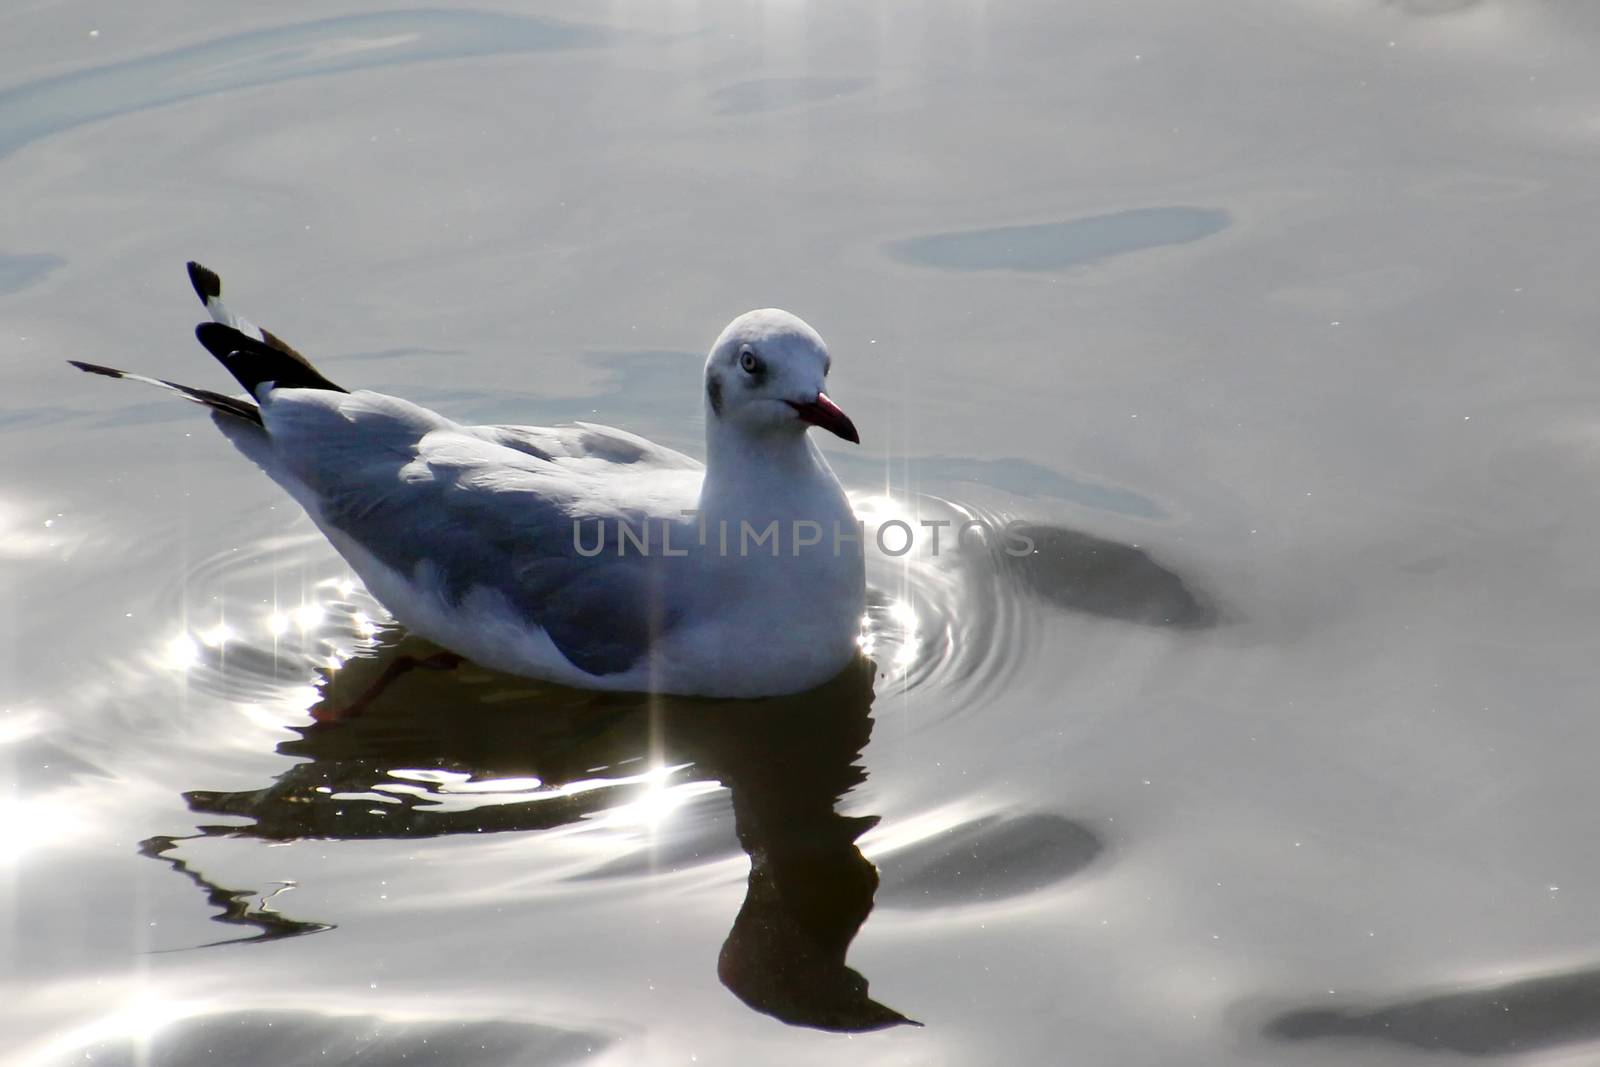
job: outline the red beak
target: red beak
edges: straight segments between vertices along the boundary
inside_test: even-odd
[[[859,435],[853,423],[845,413],[824,393],[819,393],[815,401],[808,403],[798,403],[794,401],[787,401],[803,421],[820,427],[852,443],[860,444]]]

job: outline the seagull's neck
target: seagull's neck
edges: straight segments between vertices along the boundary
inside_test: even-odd
[[[835,477],[806,432],[777,431],[758,436],[729,425],[708,410],[706,465],[700,500],[701,513],[729,515],[752,508],[763,512],[785,498],[804,505],[819,489],[843,496]]]

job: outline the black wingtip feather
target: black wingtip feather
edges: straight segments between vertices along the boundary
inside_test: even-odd
[[[270,331],[262,327],[258,327],[264,341],[270,346],[310,366],[309,360],[291,346]]]
[[[203,304],[209,306],[210,299],[219,299],[221,294],[221,283],[219,275],[195,261],[188,261],[187,268],[192,286]],[[269,345],[309,365],[309,361],[283,340],[265,329],[261,329],[262,339]]]
[[[303,357],[293,351],[275,347],[221,323],[207,322],[196,327],[196,338],[252,396],[262,382],[272,382],[276,387],[318,389],[342,392],[347,391],[321,374]]]
[[[82,371],[120,379],[125,377],[125,372],[117,369],[75,360],[66,360],[70,365]]]
[[[188,261],[187,270],[193,287],[202,304],[207,304],[210,299],[219,298],[221,294],[221,286],[220,277],[214,272],[195,261]]]
[[[259,408],[251,402],[212,391],[184,385],[180,383],[133,374],[114,368],[68,359],[69,365],[86,372],[156,386],[179,393],[186,398],[209,408],[214,411],[247,421],[260,426],[264,425]]]

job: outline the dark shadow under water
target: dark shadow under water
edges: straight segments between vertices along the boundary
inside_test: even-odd
[[[1151,626],[1198,630],[1219,624],[1217,607],[1180,574],[1161,563],[1142,548],[1064,527],[1022,523],[1013,528],[1013,534],[1026,537],[1033,547],[1027,555],[1013,556],[998,554],[994,556],[1013,585],[1058,609]]]
[[[872,908],[879,874],[855,843],[878,819],[845,816],[834,805],[866,777],[858,758],[871,733],[874,666],[863,658],[826,686],[796,697],[716,701],[593,694],[551,687],[473,667],[458,671],[411,671],[375,699],[361,717],[297,729],[300,736],[279,746],[280,754],[302,759],[262,789],[237,792],[189,791],[184,797],[197,814],[245,817],[249,825],[202,825],[198,835],[283,840],[399,839],[554,828],[629,802],[653,787],[714,780],[728,788],[738,844],[751,859],[746,896],[718,957],[718,977],[744,1003],[787,1023],[855,1033],[912,1021],[868,996],[868,981],[844,962],[848,948]],[[205,891],[219,922],[253,927],[255,942],[315,932],[330,925],[285,917],[258,891],[218,887],[177,855],[180,838],[162,837],[145,842],[143,851],[170,864]],[[427,657],[434,647],[392,629],[372,654],[322,676],[323,708],[346,706],[366,691],[398,656]],[[496,802],[492,794],[464,798],[484,803],[442,805],[444,793],[425,773],[447,780],[537,779],[535,798]],[[640,782],[642,771],[665,767],[665,781]]]
[[[1546,973],[1500,984],[1421,993],[1363,1006],[1312,1006],[1282,1011],[1263,1026],[1264,1036],[1284,1042],[1330,1039],[1373,1042],[1425,1050],[1486,1057],[1512,1055],[1573,1044],[1600,1041],[1600,967]]]

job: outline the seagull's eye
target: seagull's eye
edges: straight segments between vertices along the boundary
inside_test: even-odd
[[[745,345],[740,351],[739,364],[745,372],[753,374],[757,372],[760,367],[760,362],[753,349]]]

